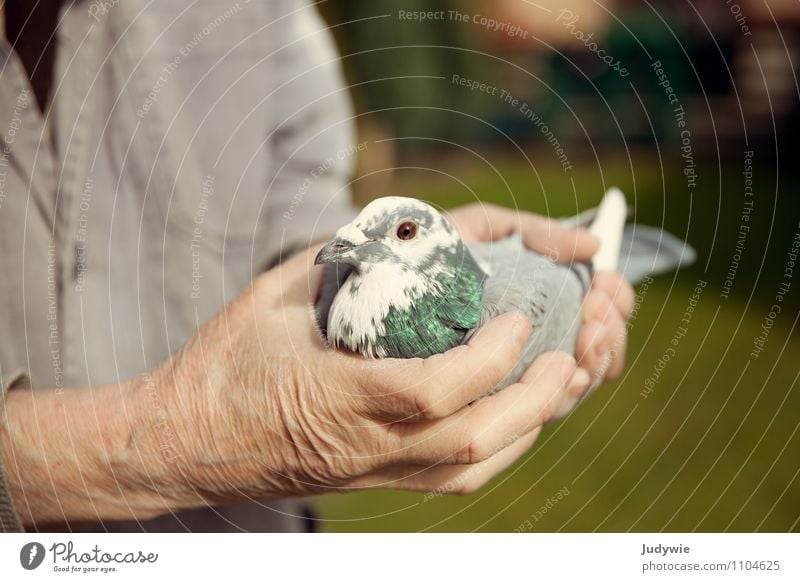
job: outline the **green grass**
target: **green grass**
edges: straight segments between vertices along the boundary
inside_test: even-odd
[[[603,165],[606,184],[620,184],[635,203],[638,221],[659,225],[663,214],[668,229],[688,238],[701,254],[697,265],[675,277],[662,276],[647,290],[631,329],[627,369],[619,381],[603,386],[566,419],[547,427],[530,453],[479,492],[469,497],[434,497],[391,490],[321,496],[315,501],[326,531],[513,531],[528,520],[532,531],[723,531],[800,531],[800,433],[800,395],[797,388],[800,352],[796,323],[800,302],[800,265],[760,357],[749,356],[774,297],[786,263],[785,252],[797,228],[797,201],[785,195],[771,196],[769,187],[760,191],[747,246],[729,299],[719,297],[740,224],[741,192],[739,174],[726,171],[721,188],[689,195],[679,183],[662,185],[657,165],[643,160],[634,177],[626,164]],[[574,185],[559,168],[540,171],[541,182],[527,164],[505,159],[495,170],[454,163],[451,171],[475,193],[456,181],[420,172],[401,172],[393,192],[424,197],[448,207],[478,198],[560,216],[595,204],[603,190],[598,171],[574,172]],[[707,282],[685,335],[648,398],[641,395],[645,382],[668,347],[699,278]],[[536,512],[564,486],[570,492],[535,520]],[[794,184],[781,183],[781,192],[792,192]]]

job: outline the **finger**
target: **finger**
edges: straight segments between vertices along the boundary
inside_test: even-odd
[[[488,241],[498,240],[519,231],[527,247],[564,262],[589,260],[597,250],[600,241],[586,229],[569,229],[562,227],[558,221],[528,212],[505,208],[490,204],[478,204],[465,209],[466,219],[470,221],[471,229],[479,240]]]
[[[616,307],[611,298],[604,289],[596,289],[592,288],[583,300],[582,309],[583,322],[596,321],[604,322],[610,317],[612,313],[616,311]]]
[[[589,231],[582,229],[567,229],[563,227],[555,220],[525,212],[518,212],[507,209],[496,207],[493,219],[500,223],[505,224],[508,231],[503,236],[516,231],[521,232],[525,246],[561,262],[582,261],[590,259],[598,249],[599,241]]]
[[[390,488],[426,492],[425,501],[446,494],[463,495],[473,493],[485,485],[490,480],[509,467],[528,451],[538,436],[541,429],[534,429],[487,459],[474,465],[446,465],[438,464],[433,466],[405,464],[385,468],[360,478],[350,484],[352,488]]]
[[[546,219],[524,212],[521,217],[523,239],[527,247],[548,256],[560,262],[569,263],[576,261],[589,261],[596,252],[599,246],[599,240],[586,229],[568,229],[561,226],[556,220]]]
[[[603,378],[605,371],[605,363],[609,357],[606,336],[607,330],[605,325],[599,321],[590,321],[582,326],[577,338],[576,345],[576,355],[579,366],[587,370],[593,378]]]
[[[624,319],[619,312],[618,307],[603,289],[595,289],[584,299],[583,312],[584,320],[602,324],[602,330],[592,326],[594,331],[587,335],[579,333],[579,340],[575,350],[579,354],[579,361],[590,371],[596,382],[617,377],[624,367],[624,357],[627,345],[627,331]],[[614,285],[618,284],[620,280],[615,280]]]
[[[603,290],[612,300],[614,304],[624,319],[629,319],[634,305],[635,299],[634,291],[632,287],[619,273],[607,271],[596,272],[592,281],[592,288]]]
[[[426,420],[445,417],[489,392],[511,372],[517,363],[532,329],[529,319],[516,312],[510,312],[493,319],[480,329],[469,343],[425,359],[388,359],[362,363],[362,385],[368,393],[365,402],[367,410],[386,420]]]
[[[562,399],[555,413],[555,418],[562,418],[571,412],[580,401],[587,393],[592,385],[592,376],[585,368],[577,368],[564,392]]]
[[[609,322],[609,335],[612,339],[611,347],[609,351],[610,361],[608,372],[606,374],[607,379],[612,380],[618,377],[624,369],[627,346],[627,328],[625,322],[619,313],[613,313]]]
[[[604,290],[598,289],[592,289],[584,299],[582,307],[582,316],[584,324],[579,332],[576,344],[576,352],[580,366],[587,369],[596,382],[602,381],[609,367],[610,361],[610,350],[613,337],[610,333],[608,322],[616,310],[610,298]]]
[[[490,397],[484,398],[469,407],[460,410],[448,418],[421,423],[399,423],[392,426],[389,440],[394,442],[393,461],[432,465],[439,462],[451,464],[474,464],[484,460],[537,427],[552,419],[557,410],[564,388],[568,385],[576,369],[575,359],[562,352],[550,352],[539,357],[517,383]]]

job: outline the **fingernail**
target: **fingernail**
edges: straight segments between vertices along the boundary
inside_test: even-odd
[[[521,319],[515,323],[512,328],[512,338],[520,347],[524,346],[532,330],[532,326],[529,321]]]
[[[561,367],[560,374],[562,384],[566,383],[572,376],[575,372],[577,366],[576,362],[574,358],[569,358],[567,361],[563,362]]]

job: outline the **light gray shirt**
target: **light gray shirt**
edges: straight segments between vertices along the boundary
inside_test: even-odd
[[[26,381],[34,387],[63,388],[119,382],[156,366],[182,345],[194,330],[288,249],[306,245],[353,218],[348,182],[356,150],[350,105],[332,38],[315,10],[300,0],[218,2],[213,0],[146,2],[142,0],[77,1],[64,9],[57,36],[57,55],[51,101],[45,116],[39,113],[23,67],[7,43],[0,45],[0,326],[0,379],[4,390]],[[195,511],[181,517],[169,516],[148,524],[107,524],[109,529],[192,530],[290,530],[298,527],[300,504],[288,501],[278,504]]]

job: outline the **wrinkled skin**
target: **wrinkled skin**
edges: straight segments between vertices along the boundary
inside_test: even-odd
[[[527,319],[515,313],[504,314],[483,327],[468,344],[424,360],[370,360],[326,348],[314,329],[311,306],[317,294],[321,270],[312,266],[315,248],[256,278],[252,284],[195,333],[179,352],[148,374],[107,386],[8,391],[5,403],[6,423],[0,423],[0,452],[4,456],[10,490],[22,522],[31,527],[112,519],[144,519],[172,511],[220,503],[375,487],[467,493],[475,490],[517,459],[532,445],[544,423],[567,414],[592,386],[621,372],[625,347],[625,323],[633,303],[632,289],[615,274],[597,274],[583,307],[584,324],[578,338],[578,362],[562,352],[540,355],[517,383],[492,396],[482,397],[510,372],[531,329]],[[528,246],[564,259],[587,260],[598,243],[585,231],[568,231],[543,218],[488,206],[472,205],[453,211],[449,216],[466,240],[493,240],[520,229]]]
[[[0,452],[4,456],[9,488],[24,525],[59,527],[104,519],[144,519],[177,510],[236,501],[375,487],[467,493],[477,489],[527,451],[547,421],[567,414],[591,386],[620,372],[625,348],[625,323],[633,302],[633,291],[614,274],[597,274],[583,307],[584,324],[578,336],[578,362],[562,352],[540,355],[518,382],[495,395],[481,398],[513,368],[531,328],[527,318],[508,312],[483,327],[468,344],[424,360],[370,360],[326,348],[313,327],[311,305],[316,297],[321,270],[312,266],[315,248],[262,275],[197,331],[179,352],[150,373],[117,384],[61,389],[10,389],[5,400],[6,423],[0,423]],[[587,232],[563,230],[551,221],[494,207],[472,205],[453,211],[451,218],[466,240],[493,240],[520,229],[529,247],[565,259],[588,260],[598,245]]]
[[[368,487],[393,487],[415,490],[473,491],[527,451],[544,423],[567,414],[592,385],[617,375],[623,366],[626,320],[634,297],[630,288],[614,274],[598,274],[583,307],[585,324],[578,338],[578,362],[564,353],[548,353],[537,359],[518,383],[491,397],[480,398],[511,370],[532,328],[524,317],[508,313],[492,321],[468,344],[424,360],[366,360],[357,355],[327,349],[314,330],[311,309],[318,288],[321,269],[312,267],[315,248],[258,278],[249,288],[203,328],[169,366],[181,385],[173,396],[193,403],[182,422],[192,424],[200,438],[185,442],[185,479],[201,486],[204,496],[213,500],[250,496],[269,497]],[[567,259],[589,259],[598,243],[587,232],[565,230],[547,219],[485,206],[467,206],[449,215],[466,240],[494,240],[521,226],[528,246]]]

